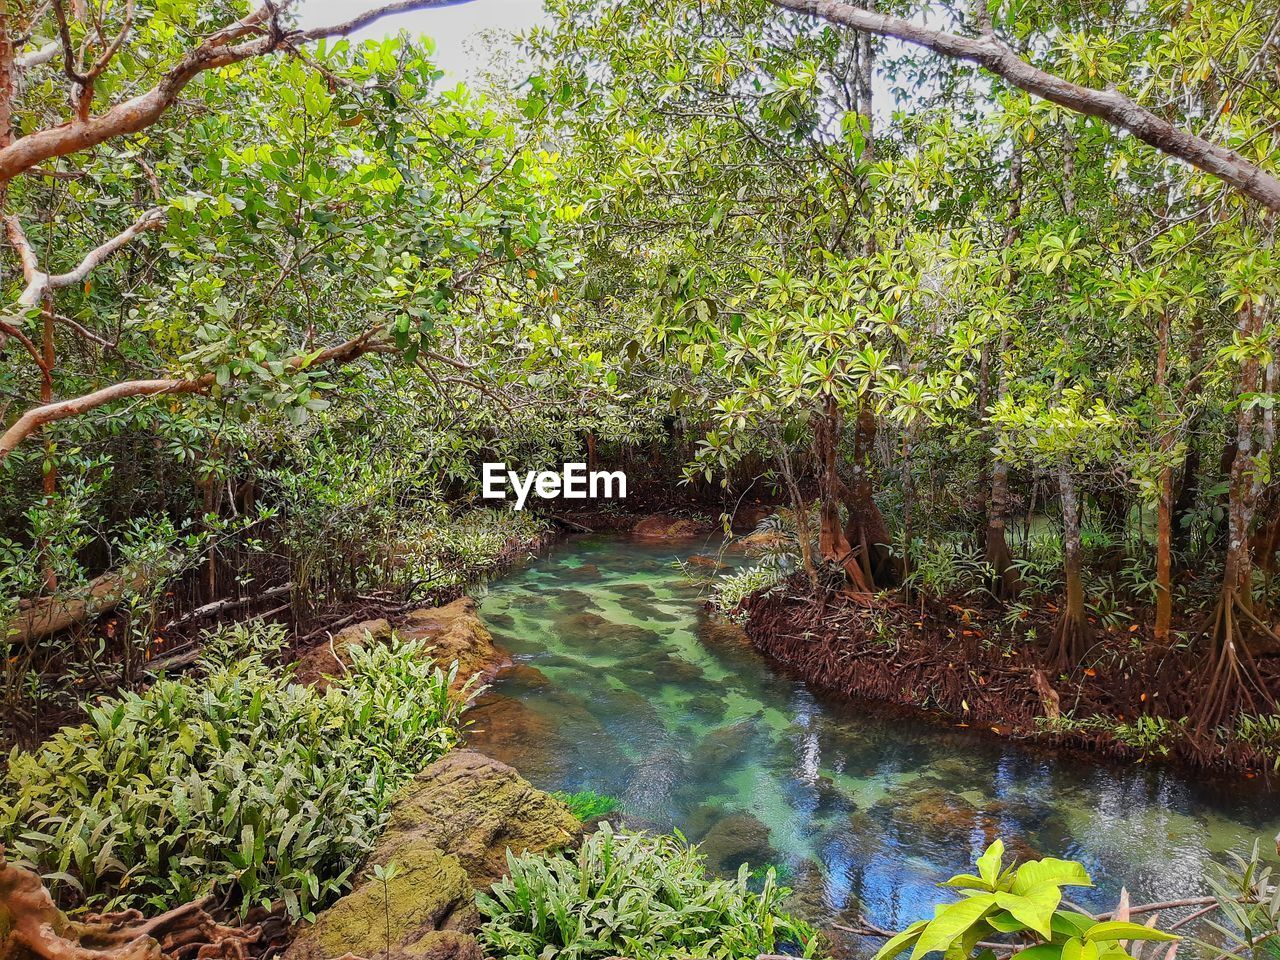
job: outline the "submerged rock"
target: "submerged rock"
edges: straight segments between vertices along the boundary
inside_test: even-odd
[[[746,759],[751,742],[755,734],[757,715],[712,730],[705,735],[693,750],[691,760],[695,769],[721,771],[737,765]]]
[[[729,814],[715,822],[698,843],[699,850],[706,858],[707,867],[710,872],[723,876],[735,876],[743,862],[748,863],[754,868],[763,867],[778,860],[778,853],[771,845],[769,828],[754,815],[744,811]]]
[[[688,518],[680,518],[662,514],[655,514],[639,521],[632,529],[633,535],[651,539],[679,539],[693,537],[706,533],[711,529],[711,525],[704,521]]]
[[[562,803],[532,787],[509,766],[469,750],[455,750],[423,771],[395,796],[385,831],[370,856],[355,887],[298,934],[285,955],[286,960],[328,960],[348,954],[392,960],[482,960],[484,954],[474,936],[480,920],[475,903],[475,889],[487,887],[506,872],[506,852],[542,851],[566,847],[580,838],[581,826]],[[385,882],[373,874],[374,865],[390,872]]]

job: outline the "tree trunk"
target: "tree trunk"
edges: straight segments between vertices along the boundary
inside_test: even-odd
[[[1172,539],[1173,475],[1172,466],[1168,461],[1174,442],[1173,425],[1167,422],[1165,391],[1166,387],[1171,318],[1168,310],[1163,310],[1159,319],[1156,381],[1159,409],[1163,423],[1159,446],[1162,462],[1158,483],[1156,564],[1156,601],[1154,636],[1157,642],[1166,643],[1170,636],[1172,613]]]
[[[814,443],[819,475],[819,551],[824,560],[837,564],[844,569],[854,590],[860,593],[871,593],[875,586],[852,546],[841,519],[841,505],[846,499],[847,489],[838,472],[838,449],[843,430],[843,415],[835,401],[829,398],[825,403],[823,411],[814,420]]]
[[[1082,549],[1080,531],[1079,499],[1071,464],[1064,456],[1059,462],[1057,472],[1063,522],[1065,595],[1064,604],[1049,650],[1049,661],[1059,672],[1068,672],[1076,666],[1087,652],[1090,642],[1090,632],[1085,605],[1082,568]]]
[[[869,404],[863,403],[859,409],[854,438],[853,461],[850,484],[844,488],[844,501],[847,512],[845,539],[857,552],[869,584],[883,586],[897,580],[899,575],[891,553],[891,537],[882,514],[875,502],[872,463],[877,427],[875,415]]]
[[[1260,633],[1275,639],[1274,631],[1255,613],[1252,580],[1253,571],[1250,532],[1260,486],[1255,482],[1254,434],[1256,411],[1242,399],[1259,391],[1261,369],[1259,359],[1250,355],[1243,364],[1238,382],[1234,447],[1228,487],[1227,544],[1220,597],[1208,625],[1207,669],[1200,674],[1208,678],[1196,717],[1197,728],[1203,735],[1231,723],[1241,714],[1275,709],[1275,701],[1265,686],[1249,648],[1249,639]],[[1237,330],[1242,341],[1254,340],[1262,328],[1262,310],[1250,303],[1240,310]]]
[[[1005,602],[1016,598],[1021,586],[1017,572],[1013,565],[1007,530],[1010,510],[1009,468],[1006,463],[993,456],[988,503],[984,550],[984,558],[994,574],[996,596]],[[1023,181],[1022,152],[1015,144],[1010,163],[1010,199],[1009,224],[1002,241],[1002,251],[1006,257],[1019,235]],[[1005,330],[1001,333],[997,380],[997,399],[1004,399],[1008,390],[1008,377],[1004,357],[1009,348],[1009,332]],[[984,432],[988,444],[994,446],[994,438],[989,421]],[[1011,267],[1010,282],[1017,278]]]

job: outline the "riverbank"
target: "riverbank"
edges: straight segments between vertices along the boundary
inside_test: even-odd
[[[1246,722],[1239,729],[1198,732],[1185,720],[1194,705],[1193,667],[1184,654],[1134,642],[1136,631],[1101,631],[1084,664],[1070,675],[1050,676],[1028,642],[1012,642],[998,612],[933,601],[910,606],[886,597],[862,602],[839,590],[814,594],[799,576],[773,590],[751,596],[742,605],[746,631],[756,649],[815,688],[847,698],[903,706],[955,727],[1113,761],[1167,762],[1233,777],[1269,779],[1280,766],[1280,725],[1267,718]],[[1043,624],[1020,623],[1022,635],[1051,627],[1053,611],[1042,611]],[[1264,677],[1273,688],[1280,689],[1280,676],[1270,664],[1263,664]]]

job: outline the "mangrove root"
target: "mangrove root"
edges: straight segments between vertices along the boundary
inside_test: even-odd
[[[283,939],[286,922],[275,914],[259,918],[252,926],[238,927],[221,925],[208,913],[213,898],[186,904],[147,920],[136,909],[86,917],[85,921],[73,921],[57,908],[38,874],[6,862],[0,847],[0,960],[248,960]]]

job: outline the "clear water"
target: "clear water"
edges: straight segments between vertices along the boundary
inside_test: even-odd
[[[821,923],[862,914],[876,924],[894,929],[925,914],[940,895],[934,884],[967,867],[996,835],[1021,856],[1052,855],[1082,860],[1098,884],[1074,898],[1085,906],[1109,909],[1123,884],[1138,903],[1200,894],[1206,861],[1229,849],[1244,850],[1259,836],[1267,850],[1280,827],[1280,804],[1258,783],[1199,782],[1169,770],[1140,765],[1106,766],[1029,751],[1001,740],[891,712],[835,702],[772,669],[733,628],[703,611],[703,592],[673,562],[708,549],[703,545],[650,545],[602,537],[571,541],[489,587],[481,614],[519,665],[485,695],[472,714],[471,744],[516,766],[535,784],[548,790],[592,789],[621,798],[630,824],[662,830],[677,828],[702,845],[713,868],[735,872],[738,862],[779,865],[797,892],[794,908]]]

